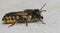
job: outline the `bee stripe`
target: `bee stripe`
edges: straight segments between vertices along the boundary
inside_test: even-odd
[[[17,15],[11,16],[7,16],[7,15],[3,18],[3,22],[4,21],[8,23],[12,23],[17,21],[18,19],[23,20],[20,18],[22,17]]]
[[[4,17],[4,21],[10,23],[11,22],[15,22],[17,20],[13,19],[16,17],[12,18],[11,16],[7,17],[8,16]]]

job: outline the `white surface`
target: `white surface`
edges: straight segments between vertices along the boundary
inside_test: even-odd
[[[0,0],[0,33],[60,33],[60,3],[59,5],[60,1],[60,0]],[[33,8],[39,8],[40,9],[45,2],[47,5],[48,6],[46,6],[42,9],[47,9],[47,12],[43,12],[44,17],[44,21],[46,24],[45,25],[41,23],[37,22],[39,23],[29,23],[29,26],[27,27],[26,28],[25,24],[17,24],[10,28],[8,28],[8,25],[6,25],[2,24],[2,21],[1,20],[4,15],[9,12],[15,12],[29,8],[35,9]]]

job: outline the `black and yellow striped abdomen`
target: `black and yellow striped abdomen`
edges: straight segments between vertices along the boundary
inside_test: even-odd
[[[18,19],[22,19],[20,18],[22,17],[15,12],[11,13],[8,13],[2,18],[2,22],[3,21],[7,23],[13,23],[17,21]]]

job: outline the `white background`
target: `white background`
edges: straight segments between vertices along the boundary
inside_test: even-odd
[[[0,0],[0,33],[60,33],[60,0]],[[42,9],[46,9],[47,11],[48,12],[43,12],[44,20],[44,22],[47,24],[43,24],[39,22],[37,23],[29,23],[29,26],[27,27],[26,28],[25,24],[17,24],[12,27],[8,28],[8,25],[1,24],[4,22],[1,20],[4,15],[9,12],[15,12],[26,9],[36,9],[36,8],[40,9],[43,5],[44,3],[48,4]]]

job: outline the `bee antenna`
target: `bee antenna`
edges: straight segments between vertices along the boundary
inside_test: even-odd
[[[47,4],[45,3],[41,8],[40,10],[42,10],[42,8]]]

